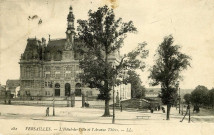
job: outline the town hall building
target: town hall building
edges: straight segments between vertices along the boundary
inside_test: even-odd
[[[26,47],[24,52],[21,56],[20,63],[20,96],[45,97],[50,97],[55,96],[63,99],[64,98],[69,97],[73,94],[80,97],[84,94],[88,97],[95,97],[99,94],[99,90],[89,88],[83,85],[77,75],[82,71],[79,67],[79,61],[81,58],[81,56],[76,50],[79,45],[84,43],[75,37],[75,32],[74,23],[75,19],[71,6],[67,17],[67,21],[66,38],[62,39],[50,39],[50,35],[48,41],[43,38],[40,40],[36,38],[28,38]],[[130,85],[123,85],[123,89],[117,90],[121,99],[131,99],[131,92]],[[120,58],[120,55],[118,51],[109,58],[117,62]],[[121,86],[117,87],[120,88]]]

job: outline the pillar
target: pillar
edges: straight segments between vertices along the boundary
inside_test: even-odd
[[[75,93],[72,93],[71,96],[71,107],[75,107]]]
[[[82,107],[85,107],[85,94],[82,94]]]

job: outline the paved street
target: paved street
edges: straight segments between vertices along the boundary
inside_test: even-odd
[[[120,112],[119,110],[116,110],[116,118],[115,125],[111,124],[113,118],[109,117],[101,117],[103,113],[103,109],[82,108],[78,108],[56,107],[55,110],[56,116],[52,116],[52,106],[50,109],[50,116],[46,118],[45,113],[46,107],[34,106],[26,106],[4,105],[0,105],[0,113],[1,111],[0,122],[1,126],[0,129],[1,133],[19,134],[24,132],[32,134],[47,134],[47,133],[51,134],[55,133],[60,134],[66,133],[73,134],[79,134],[80,132],[84,134],[102,134],[106,133],[111,134],[118,134],[118,132],[121,134],[164,134],[164,132],[171,132],[174,134],[182,134],[195,133],[195,135],[201,135],[203,132],[208,134],[212,128],[208,128],[211,126],[214,126],[212,119],[214,119],[213,116],[193,116],[191,123],[188,123],[187,118],[182,122],[184,123],[179,122],[182,118],[182,117],[175,108],[172,108],[171,113],[171,120],[166,122],[164,113],[155,111],[153,114],[145,111],[141,111],[133,110]],[[144,118],[136,118],[136,116],[143,116],[141,115],[150,116],[150,119]],[[38,129],[40,127],[46,127],[49,129]],[[32,129],[31,127],[35,127],[36,129]],[[206,121],[207,117],[210,119]],[[43,130],[50,130],[48,132]],[[15,130],[10,130],[14,128]]]

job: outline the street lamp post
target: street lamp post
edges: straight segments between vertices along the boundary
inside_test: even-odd
[[[125,94],[124,93],[125,89],[125,85],[124,80],[126,73],[124,69],[123,76],[123,100],[125,98]]]
[[[180,115],[180,110],[181,98],[179,85],[179,81],[177,81],[176,87],[179,93],[178,99],[179,101],[179,113]]]
[[[55,116],[55,94],[53,94],[53,116]]]
[[[115,91],[114,87],[115,83],[115,76],[114,74],[113,81],[113,113],[112,124],[116,123],[115,122]],[[115,69],[114,65],[113,68],[114,69]]]
[[[181,106],[181,104],[180,106],[181,102],[181,98],[180,91],[180,87],[179,90],[179,115],[180,113],[181,108],[180,110]]]
[[[114,93],[115,95],[114,84],[114,80],[113,82],[113,115],[112,124],[116,123],[115,122],[115,101],[114,100],[115,96]]]
[[[183,111],[184,103],[184,99],[182,99],[182,114],[183,116]]]
[[[190,111],[191,113],[190,108],[190,103],[188,104],[189,112],[189,118],[188,122],[190,123],[190,117],[191,119]]]

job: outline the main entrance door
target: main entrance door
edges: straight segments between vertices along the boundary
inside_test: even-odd
[[[71,88],[69,83],[66,83],[65,86],[65,96],[70,96],[70,92]]]
[[[57,83],[55,85],[55,96],[60,96],[60,85],[61,84]]]
[[[81,84],[79,83],[77,83],[75,87],[75,96],[81,96]]]

